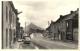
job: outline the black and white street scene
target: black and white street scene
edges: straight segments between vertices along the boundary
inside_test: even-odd
[[[15,0],[13,1],[1,1],[1,7],[2,11],[1,9],[2,15],[2,29],[1,27],[2,31],[2,49],[78,49],[78,47],[79,43],[78,45],[79,39],[78,40],[79,32],[78,34],[79,25],[78,27],[79,21],[78,23],[79,19],[79,0],[18,0],[20,1]]]

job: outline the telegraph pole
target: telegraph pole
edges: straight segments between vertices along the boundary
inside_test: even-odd
[[[25,23],[25,34],[26,32],[26,21]]]

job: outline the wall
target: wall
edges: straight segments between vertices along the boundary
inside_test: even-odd
[[[6,1],[2,1],[2,41],[3,45],[2,43],[2,48],[11,48],[11,46],[14,40],[14,35],[16,32],[15,33],[16,29],[16,15],[13,9],[15,9],[11,7],[13,6],[9,3],[13,3],[12,2]]]

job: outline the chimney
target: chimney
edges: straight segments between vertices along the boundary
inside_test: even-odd
[[[79,11],[79,8],[77,8],[77,11]]]
[[[74,11],[69,12],[72,14]]]
[[[60,15],[60,19],[61,18],[64,16]]]

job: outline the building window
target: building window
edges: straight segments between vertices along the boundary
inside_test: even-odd
[[[10,47],[11,47],[12,35],[12,31],[13,30],[9,29],[9,41]]]
[[[11,14],[9,10],[9,21],[11,24]]]
[[[10,8],[9,13],[9,18],[11,24],[12,22],[12,13]]]
[[[67,21],[67,27],[68,29],[68,25],[69,25]]]
[[[7,48],[8,40],[8,29],[6,29],[6,46]]]
[[[8,9],[6,5],[6,22],[8,19]]]
[[[14,25],[14,12],[12,12],[12,22]]]
[[[10,38],[10,42],[12,39],[12,30],[10,28],[9,32],[10,30],[10,36],[9,34]]]

